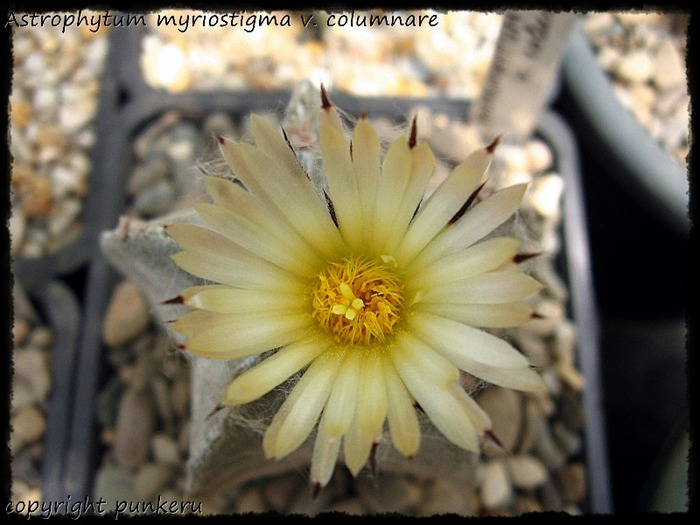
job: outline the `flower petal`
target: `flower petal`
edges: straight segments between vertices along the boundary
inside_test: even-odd
[[[222,235],[256,255],[296,275],[308,278],[314,276],[321,262],[320,258],[314,256],[307,250],[289,249],[285,246],[280,244],[276,236],[269,235],[267,231],[256,224],[245,219],[239,214],[216,204],[200,203],[195,206],[196,210],[206,223]]]
[[[519,367],[511,368],[495,367],[483,364],[463,356],[460,360],[459,367],[470,374],[498,386],[523,391],[541,391],[546,389],[546,385],[540,375],[528,367]]]
[[[338,437],[331,437],[323,431],[325,420],[329,411],[324,410],[319,426],[319,430],[316,437],[313,450],[310,472],[310,478],[312,483],[320,488],[325,487],[331,478],[336,465],[340,449],[342,438]]]
[[[411,170],[408,183],[399,209],[394,219],[391,233],[383,253],[395,253],[399,244],[405,236],[408,226],[416,211],[426,191],[428,183],[435,169],[435,158],[427,143],[420,143],[409,150],[412,158]]]
[[[289,344],[299,339],[308,332],[311,324],[311,318],[298,314],[272,314],[265,312],[260,314],[230,314],[228,322],[198,333],[189,339],[185,345],[186,350],[207,358],[218,359],[235,359],[257,354]]]
[[[417,256],[408,266],[424,266],[443,257],[448,254],[468,247],[491,232],[503,223],[517,211],[527,186],[526,184],[518,184],[498,191],[466,212],[461,218],[437,235]]]
[[[171,256],[174,262],[182,269],[198,277],[226,284],[248,288],[255,287],[278,289],[303,290],[303,284],[290,273],[264,260],[215,232],[194,225],[178,223],[168,226],[167,231],[184,250]]]
[[[234,212],[244,220],[254,224],[276,240],[276,243],[288,250],[298,254],[303,258],[315,258],[319,256],[313,249],[286,220],[276,206],[269,206],[238,184],[231,181],[217,177],[207,176],[204,181],[208,192],[215,204]]]
[[[425,378],[440,387],[450,384],[456,381],[459,375],[457,368],[450,362],[423,341],[425,340],[418,339],[413,333],[405,332],[401,332],[396,335],[394,346],[390,348],[393,363],[398,359],[404,362],[408,362],[413,366],[421,370]]]
[[[387,419],[393,445],[399,452],[408,457],[414,456],[420,447],[421,433],[419,424],[412,398],[406,387],[393,366],[390,359],[384,359],[383,364],[387,396]]]
[[[411,224],[397,252],[396,257],[400,264],[412,260],[425,246],[429,241],[447,225],[449,220],[458,212],[478,186],[483,175],[491,162],[492,154],[486,149],[480,149],[455,168],[452,172],[432,194],[421,207]]]
[[[412,159],[407,137],[401,136],[396,139],[389,148],[385,155],[376,191],[375,209],[376,213],[374,224],[374,250],[376,255],[387,253],[384,249],[393,228],[394,220],[399,212],[405,191],[409,181],[412,167]]]
[[[234,288],[227,285],[205,285],[207,286],[191,287],[186,289],[181,293],[184,303],[188,306],[213,312],[228,313],[250,313],[275,312],[281,310],[290,311],[300,311],[305,303],[306,294],[289,292],[282,290],[263,290]]]
[[[377,187],[381,171],[381,147],[379,138],[374,128],[367,119],[361,118],[355,127],[352,142],[352,159],[355,175],[357,179],[361,210],[363,234],[367,246],[373,246],[373,236]]]
[[[294,174],[294,167],[287,164],[280,164],[261,150],[250,145],[224,140],[221,148],[227,162],[249,190],[268,205],[276,209],[295,230],[312,246],[326,257],[334,257],[344,250],[344,243],[325,206],[320,200],[308,177],[301,178]],[[303,206],[298,205],[303,202]]]
[[[469,416],[476,429],[479,436],[482,437],[487,431],[491,430],[492,426],[491,420],[489,416],[464,390],[461,386],[455,384],[452,388],[452,393],[455,399],[459,402],[463,409]]]
[[[363,353],[360,380],[357,398],[358,407],[357,407],[359,431],[366,435],[368,439],[373,439],[381,429],[385,420],[387,411],[387,402],[384,372],[382,362],[385,358],[376,351],[371,350]]]
[[[462,359],[466,358],[491,367],[516,368],[529,366],[527,358],[502,339],[477,329],[458,322],[425,312],[417,312],[409,318],[409,329],[422,340],[428,342],[439,353],[460,368],[464,369],[462,365]]]
[[[340,368],[324,411],[323,433],[331,437],[341,437],[348,429],[354,417],[358,399],[357,393],[360,382],[361,358],[360,352],[351,349],[347,354]]]
[[[240,405],[258,399],[302,369],[329,348],[329,342],[323,338],[311,336],[295,342],[281,349],[252,368],[246,371],[234,379],[228,386],[221,400],[221,404],[232,405]]]
[[[295,181],[299,181],[308,180],[307,175],[293,150],[290,145],[285,139],[279,128],[268,120],[256,114],[252,114],[250,118],[250,126],[256,146],[263,151],[279,165],[288,167],[291,175],[290,180]]]
[[[392,361],[405,385],[440,432],[451,442],[461,447],[474,452],[478,452],[479,446],[476,430],[467,411],[459,398],[455,396],[454,383],[446,385],[438,385],[425,375],[422,370],[409,360],[402,359],[399,353],[391,352]]]
[[[329,396],[340,365],[346,353],[337,349],[331,349],[315,359],[309,368],[303,375],[295,386],[274,417],[263,438],[263,447],[266,457],[279,459],[294,451],[301,445],[311,432]]]
[[[326,255],[335,255],[344,249],[344,244],[325,204],[320,201],[311,181],[307,178],[293,177],[288,166],[275,163],[264,151],[241,144],[241,154],[247,165],[260,180],[267,179],[263,187],[269,197],[272,201],[306,241]],[[302,201],[304,206],[298,206]]]
[[[462,250],[444,257],[424,267],[411,266],[411,271],[406,272],[404,280],[417,289],[437,286],[495,270],[511,259],[516,253],[521,242],[517,239],[510,237],[499,237],[486,240]]]
[[[373,445],[380,442],[381,437],[376,435],[373,439],[362,433],[359,429],[359,415],[356,414],[356,418],[348,431],[343,438],[343,451],[345,464],[352,476],[356,477],[368,461]]]
[[[354,420],[344,438],[344,447],[345,463],[353,476],[357,475],[367,462],[373,444],[379,440],[387,411],[387,402],[383,368],[382,363],[383,357],[375,351],[363,351],[360,376]]]
[[[351,248],[357,250],[362,246],[363,238],[363,221],[357,180],[354,171],[350,151],[350,145],[345,137],[338,117],[334,107],[320,109],[319,118],[320,145],[324,167],[328,183],[329,194],[334,207],[337,220],[343,237]]]
[[[200,310],[195,310],[180,317],[173,323],[169,326],[175,331],[186,336],[192,336],[198,333],[220,326],[227,325],[231,319],[230,315]]]
[[[468,304],[419,302],[413,307],[419,311],[423,311],[451,319],[474,327],[489,328],[507,328],[519,326],[532,318],[533,308],[524,303],[517,302],[513,303],[485,304]]]
[[[538,292],[542,287],[541,283],[529,276],[518,271],[507,270],[490,272],[436,287],[426,289],[419,300],[423,302],[469,303],[492,304],[521,301]]]

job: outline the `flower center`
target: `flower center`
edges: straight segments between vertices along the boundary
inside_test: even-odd
[[[357,344],[368,344],[376,340],[380,341],[392,333],[395,325],[399,321],[402,302],[402,285],[394,273],[384,263],[359,257],[350,257],[340,262],[330,263],[326,269],[320,273],[313,291],[312,316],[316,320],[339,341]]]

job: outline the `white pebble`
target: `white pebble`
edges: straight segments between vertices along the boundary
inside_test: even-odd
[[[40,52],[33,52],[26,58],[23,64],[23,67],[28,76],[38,75],[47,69],[46,61],[44,55]]]
[[[154,402],[148,392],[142,389],[128,388],[119,402],[117,421],[115,430],[116,434],[113,452],[117,463],[128,468],[135,468],[144,463],[148,456],[151,436],[156,423],[156,416]]]
[[[619,49],[611,47],[604,47],[599,50],[596,58],[598,65],[602,68],[606,70],[613,70],[622,57],[622,53]]]
[[[548,169],[552,166],[553,159],[553,155],[548,145],[539,140],[532,140],[525,146],[525,151],[528,162],[528,167],[530,171],[537,173],[542,172]]]
[[[57,237],[63,234],[75,221],[81,213],[83,208],[82,202],[78,199],[72,198],[62,200],[52,211],[49,223],[49,231],[53,237]]]
[[[514,485],[519,488],[528,489],[533,489],[545,483],[548,478],[548,472],[542,463],[531,456],[527,455],[520,455],[507,458],[506,462]]]
[[[481,489],[481,498],[483,506],[487,508],[498,508],[507,504],[512,496],[512,488],[504,462],[500,460],[491,460],[485,464]]]
[[[87,150],[92,148],[95,144],[96,138],[94,130],[89,128],[80,131],[73,135],[73,142],[77,145]]]
[[[554,219],[559,217],[560,212],[560,201],[564,186],[564,182],[561,176],[554,174],[550,174],[536,178],[530,196],[529,201],[531,205],[541,216]]]
[[[108,346],[118,346],[127,342],[139,335],[148,325],[150,321],[148,306],[139,288],[130,281],[124,280],[117,285],[112,293],[103,322],[103,339]]]
[[[506,452],[514,450],[519,438],[523,417],[521,395],[514,390],[493,386],[482,391],[477,398],[477,404],[490,416],[492,423],[492,430],[503,446],[503,448],[490,440],[486,440],[483,447],[484,453],[491,456],[502,455]]]
[[[56,90],[49,87],[41,87],[34,92],[33,103],[36,111],[45,112],[55,112],[57,104],[59,103],[59,98]]]
[[[34,442],[40,439],[43,435],[46,429],[46,420],[41,410],[34,406],[29,406],[22,409],[11,418],[13,444],[17,447],[12,451],[17,451],[22,445]]]
[[[51,170],[50,174],[52,186],[52,196],[57,199],[62,199],[75,190],[79,182],[79,178],[75,174],[74,170],[66,166],[58,165]]]
[[[9,220],[9,229],[11,244],[10,254],[15,255],[23,242],[26,230],[26,218],[20,206],[16,206],[13,210],[13,212]]]
[[[186,57],[181,48],[174,44],[167,44],[160,47],[157,53],[153,55],[147,54],[144,57],[145,64],[144,71],[156,87],[161,87],[176,92],[186,90],[190,85],[192,80]]]
[[[589,14],[583,18],[582,23],[586,33],[590,35],[608,30],[608,28],[614,24],[614,15],[609,12],[603,12],[599,13],[593,13]]]
[[[554,351],[555,359],[561,363],[573,366],[575,359],[575,348],[577,340],[577,328],[571,321],[565,320],[555,329],[553,350]]]
[[[97,108],[97,100],[91,97],[87,97],[72,104],[62,106],[59,111],[59,123],[62,130],[68,133],[72,133],[79,130],[87,124],[96,116]]]
[[[35,347],[28,347],[28,348],[16,350],[14,354],[14,367],[15,379],[24,379],[31,388],[34,400],[38,402],[44,401],[48,396],[51,386],[51,376],[46,354],[41,350]]]
[[[157,434],[152,437],[151,445],[154,457],[158,462],[170,465],[179,465],[181,461],[177,444],[173,438],[165,434]]]
[[[67,163],[73,170],[77,179],[80,180],[84,180],[89,174],[91,167],[91,161],[88,155],[80,151],[74,151],[69,154]]]
[[[619,79],[631,83],[640,83],[648,81],[654,72],[654,63],[648,52],[635,50],[624,56],[617,64],[614,72]]]
[[[100,74],[103,68],[104,62],[108,49],[108,38],[99,38],[92,41],[90,45],[83,46],[85,63],[83,67],[87,71],[94,77]]]
[[[500,144],[496,149],[496,157],[502,159],[505,163],[506,166],[509,171],[527,171],[529,166],[528,157],[523,148],[509,144]]]

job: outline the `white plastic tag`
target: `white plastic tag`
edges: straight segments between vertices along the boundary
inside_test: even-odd
[[[576,18],[576,13],[524,10],[514,10],[505,12],[496,49],[482,93],[472,109],[470,120],[480,131],[484,140],[489,140],[501,133],[507,142],[519,142],[527,139],[534,128],[541,111],[548,100],[558,72],[561,59],[566,48],[570,31]]]

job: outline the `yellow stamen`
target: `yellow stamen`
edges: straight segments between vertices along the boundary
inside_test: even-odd
[[[382,262],[356,257],[351,257],[337,263],[330,263],[326,269],[318,275],[318,280],[313,290],[312,315],[326,330],[335,336],[337,341],[357,344],[368,344],[383,339],[393,333],[394,327],[400,318],[402,302],[402,286],[395,273]]]

